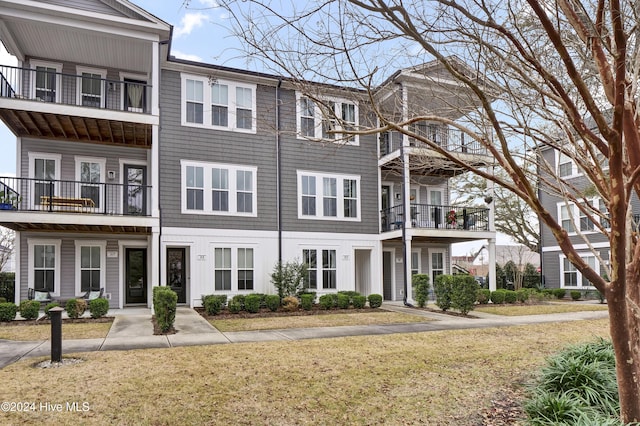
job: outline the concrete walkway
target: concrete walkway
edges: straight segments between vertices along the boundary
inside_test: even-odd
[[[153,348],[166,348],[178,346],[224,344],[230,343],[278,341],[369,335],[379,335],[476,328],[499,327],[540,323],[559,322],[607,318],[607,311],[589,311],[570,313],[508,317],[476,312],[471,313],[475,318],[458,317],[405,307],[400,303],[384,303],[383,309],[391,311],[424,316],[426,321],[419,323],[306,328],[221,333],[191,308],[178,307],[174,327],[178,333],[170,335],[153,335],[153,326],[151,320],[151,311],[146,308],[138,308],[110,311],[108,315],[116,317],[106,338],[91,339],[63,340],[63,357],[72,353],[107,350],[123,350]],[[0,369],[23,358],[50,356],[50,344],[49,340],[39,341],[18,341],[0,340]]]

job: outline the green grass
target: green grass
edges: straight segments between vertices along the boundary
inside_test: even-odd
[[[16,321],[13,325],[0,324],[0,339],[25,341],[38,340],[46,340],[50,339],[51,333],[51,324],[28,324],[23,325]],[[78,339],[105,338],[109,332],[112,322],[91,322],[87,323],[63,323],[62,328],[63,339]]]
[[[565,303],[558,304],[554,303],[552,304],[547,304],[525,305],[520,304],[510,305],[476,305],[475,311],[498,315],[509,316],[536,315],[590,311],[607,311],[607,305],[597,304],[563,304]]]

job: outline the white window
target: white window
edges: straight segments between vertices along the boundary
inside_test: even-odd
[[[31,94],[35,99],[46,102],[58,103],[60,102],[61,86],[61,80],[62,64],[58,63],[53,63],[38,61],[31,61],[31,65],[32,69],[35,69],[35,75],[32,74]]]
[[[352,176],[318,173],[314,172],[298,171],[298,217],[307,219],[360,220],[360,176]]]
[[[78,77],[77,86],[77,104],[80,105],[89,107],[102,108],[106,107],[106,103],[104,99],[105,87],[106,70],[81,67],[77,67],[77,73]]]
[[[61,240],[45,240],[27,239],[29,253],[28,257],[29,269],[28,287],[36,290],[49,291],[53,296],[60,296],[60,254]]]
[[[29,177],[32,179],[30,187],[30,191],[33,196],[33,206],[40,206],[47,201],[50,197],[58,195],[59,190],[60,166],[61,154],[56,154],[29,152]]]
[[[106,159],[99,158],[75,157],[76,167],[76,180],[79,186],[77,197],[85,199],[90,199],[93,204],[92,207],[98,209],[104,209],[104,172],[106,165]]]
[[[250,291],[254,290],[255,283],[254,248],[246,247],[214,247],[214,287],[215,291]]]
[[[411,256],[411,275],[419,274],[421,269],[420,266],[420,251],[412,251]]]
[[[565,154],[558,151],[556,153],[557,165],[558,163],[557,172],[559,177],[567,177],[574,176],[578,174],[577,166],[575,162],[571,158]]]
[[[256,93],[257,85],[248,84],[193,75],[182,74],[182,125],[256,133]]]
[[[98,291],[105,286],[106,247],[106,241],[84,241],[78,240],[75,242],[76,252],[76,282],[75,291],[78,296],[83,294],[88,291]]]
[[[582,203],[582,209],[572,202],[568,203],[562,202],[558,203],[557,207],[558,211],[558,219],[561,227],[569,233],[575,234],[579,231],[585,233],[598,232],[597,222],[601,223],[604,228],[609,228],[610,226],[607,216],[606,205],[602,199],[598,198],[588,200],[589,205]],[[587,215],[583,209],[590,213]],[[599,217],[599,213],[604,217]]]
[[[579,289],[584,288],[593,288],[593,286],[564,255],[560,255],[560,272],[561,288],[575,288]],[[600,274],[600,265],[596,256],[592,253],[578,254],[586,264],[598,274]]]
[[[437,276],[445,274],[445,268],[444,259],[445,253],[441,251],[431,251],[430,255],[431,265],[430,263],[431,275],[431,282],[435,283]]]
[[[302,254],[303,263],[307,268],[307,274],[304,281],[304,287],[310,289],[318,289],[319,287],[323,289],[337,289],[337,252],[333,249],[324,249],[320,250],[314,249],[303,249]],[[320,256],[321,263],[318,263],[318,252]]]
[[[336,140],[337,142],[352,145],[358,145],[359,140],[357,135],[350,136],[346,135],[341,135],[341,131],[354,130],[358,127],[358,105],[352,101],[336,98],[329,98],[316,102],[298,92],[296,95],[297,99],[297,133],[299,138],[322,140]]]
[[[257,216],[257,167],[214,163],[205,163],[182,160],[182,213],[190,213],[243,216]]]

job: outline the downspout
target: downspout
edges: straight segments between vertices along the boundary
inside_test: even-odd
[[[160,183],[161,179],[158,179],[157,184],[158,210],[158,223],[159,227],[158,238],[158,253],[159,257],[158,262],[158,286],[162,281],[162,252],[161,248],[162,230],[161,198]],[[160,87],[158,87],[158,116],[159,120],[158,129],[158,162],[160,162],[161,153],[160,152],[161,148],[160,137],[161,132],[160,115]],[[161,74],[161,53],[162,45],[168,45],[167,56],[169,55],[171,38],[167,40],[161,40],[158,45],[158,56],[159,60],[158,69],[159,74]],[[161,78],[161,75],[158,76],[158,82]],[[160,167],[160,164],[156,164],[155,167]],[[173,30],[171,26],[171,35]],[[164,285],[167,285],[166,281]]]
[[[276,88],[276,108],[275,112],[276,116],[276,168],[277,177],[276,194],[277,203],[276,207],[278,240],[278,263],[282,264],[282,201],[281,190],[282,184],[281,161],[281,116],[280,112],[281,106],[280,90],[282,82],[282,78],[279,78]]]
[[[407,299],[408,283],[407,270],[408,262],[406,254],[407,252],[406,219],[407,208],[406,207],[406,193],[405,189],[407,176],[406,177],[406,172],[404,152],[404,142],[400,147],[400,156],[402,159],[402,178],[403,182],[402,189],[402,209],[403,213],[402,228],[403,271],[403,301],[404,305],[409,305]]]

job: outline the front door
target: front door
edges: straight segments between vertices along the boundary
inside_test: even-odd
[[[384,300],[393,300],[393,274],[392,276],[393,268],[393,253],[389,251],[383,251],[383,296]]]
[[[186,285],[185,256],[186,252],[185,248],[167,248],[167,284],[177,294],[178,298],[177,303],[186,303]]]
[[[123,202],[124,214],[129,215],[146,215],[147,205],[146,194],[147,194],[146,177],[146,166],[125,164],[123,167],[124,183],[124,190],[123,192],[124,198]]]
[[[126,293],[125,304],[147,304],[147,248],[125,248],[126,267],[125,278]]]

